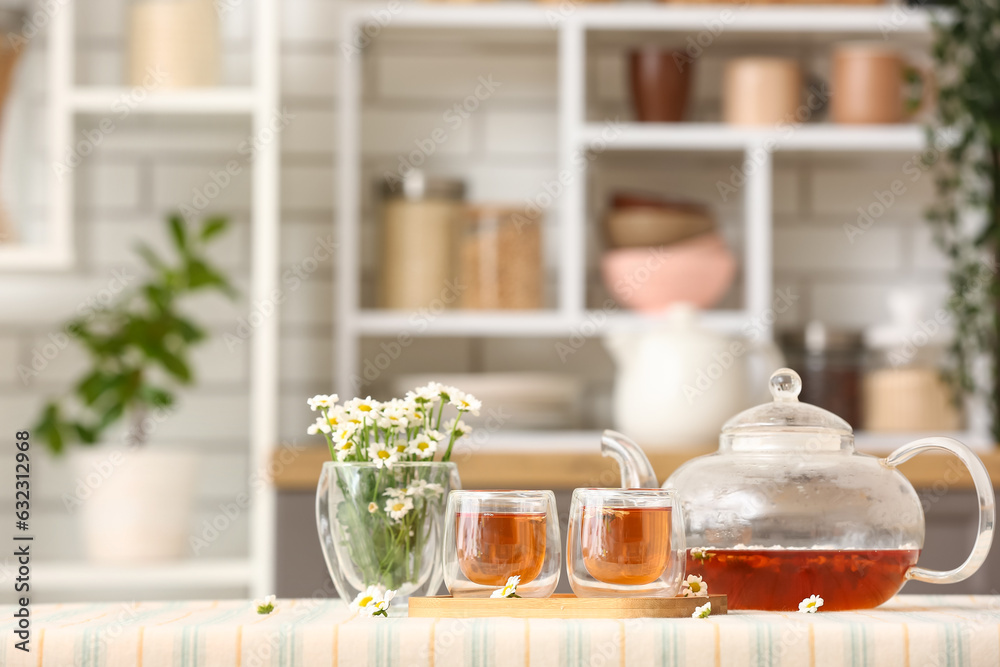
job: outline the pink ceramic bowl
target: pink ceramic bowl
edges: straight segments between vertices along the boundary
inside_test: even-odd
[[[660,311],[675,303],[686,302],[701,308],[709,308],[717,304],[732,284],[736,269],[736,261],[720,234],[712,232],[667,246],[619,249],[607,251],[602,258],[602,272],[605,286],[618,303],[628,308],[641,311]]]

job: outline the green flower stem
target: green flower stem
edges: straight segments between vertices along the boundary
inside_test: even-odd
[[[457,439],[458,426],[465,411],[459,410],[452,429],[446,451],[441,461],[445,462],[450,461],[450,459],[453,447]]]

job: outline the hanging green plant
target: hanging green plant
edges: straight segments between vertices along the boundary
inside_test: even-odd
[[[1000,327],[1000,165],[1000,3],[995,0],[955,0],[946,13],[936,16],[934,53],[939,99],[937,115],[927,129],[941,152],[937,164],[937,200],[927,215],[934,227],[937,244],[950,261],[948,280],[952,295],[948,303],[955,329],[949,374],[958,397],[988,393],[991,410],[991,429],[995,441],[1000,442],[1000,356],[998,346]],[[986,358],[993,360],[989,374],[983,372]]]

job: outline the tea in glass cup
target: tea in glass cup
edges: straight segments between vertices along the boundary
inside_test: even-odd
[[[568,535],[567,567],[572,588],[578,596],[632,596],[667,597],[677,595],[684,575],[685,559],[683,524],[674,491],[658,489],[576,489],[573,494]]]
[[[510,577],[517,576],[520,580],[516,593],[523,597],[545,597],[551,594],[558,583],[561,557],[559,528],[552,491],[453,491],[449,496],[446,517],[444,563],[446,585],[453,596],[488,596],[505,585]]]

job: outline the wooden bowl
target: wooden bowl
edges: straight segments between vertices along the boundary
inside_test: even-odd
[[[661,207],[643,206],[632,206],[611,211],[605,219],[605,229],[608,243],[611,248],[628,248],[667,245],[713,231],[715,227],[714,220],[703,207],[691,206]]]

